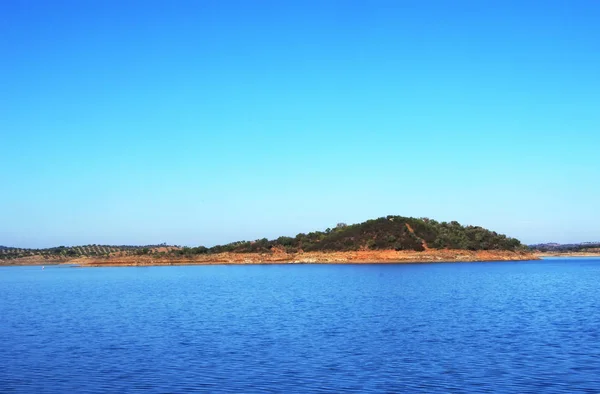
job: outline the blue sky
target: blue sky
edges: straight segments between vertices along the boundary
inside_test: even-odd
[[[488,227],[530,243],[548,241],[566,242],[600,240],[600,156],[600,52],[599,3],[595,1],[157,1],[13,1],[0,1],[0,167],[3,177],[0,188],[0,245],[31,247],[82,244],[139,244],[162,243],[200,245],[294,234],[391,214],[449,220]]]

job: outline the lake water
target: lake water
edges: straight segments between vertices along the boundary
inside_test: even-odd
[[[0,267],[0,392],[54,393],[83,392],[221,392],[242,393],[265,392],[457,392],[512,392],[551,393],[600,392],[600,258],[581,258],[525,262],[388,265],[322,265],[208,266],[131,268]]]

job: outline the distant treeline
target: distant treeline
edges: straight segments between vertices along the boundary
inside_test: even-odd
[[[529,245],[530,248],[541,252],[576,252],[597,251],[600,247],[600,242],[586,242],[582,243],[568,244],[548,243]]]
[[[422,251],[428,248],[436,249],[491,250],[528,250],[519,240],[476,226],[464,226],[455,221],[449,222],[440,222],[426,218],[416,218],[397,216],[388,216],[356,224],[348,225],[341,223],[325,230],[298,234],[294,237],[283,236],[276,239],[269,240],[265,238],[252,241],[241,241],[210,247],[188,247],[170,246],[165,244],[141,246],[112,246],[92,245],[72,247],[61,247],[45,249],[19,249],[0,247],[0,258],[12,258],[36,255],[73,257],[86,256],[108,256],[118,253],[125,255],[186,256],[201,254],[213,254],[225,252],[251,253],[334,251],[381,250],[403,250]]]
[[[49,248],[34,249],[24,248],[17,248],[0,246],[0,259],[12,259],[33,256],[41,256],[47,259],[51,259],[71,257],[107,257],[114,253],[133,254],[140,254],[136,251],[144,249],[150,250],[162,247],[173,248],[169,247],[165,244],[141,246],[129,245],[94,245],[72,246],[61,246]]]

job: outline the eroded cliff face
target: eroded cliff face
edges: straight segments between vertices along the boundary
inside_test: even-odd
[[[225,253],[195,256],[191,257],[165,257],[159,258],[151,256],[114,256],[107,258],[81,258],[70,260],[69,264],[79,264],[83,266],[142,266],[165,265],[186,265],[237,264],[269,264],[320,263],[328,264],[337,263],[418,263],[441,262],[507,261],[534,260],[539,259],[535,255],[525,252],[501,251],[434,250],[432,249],[422,252],[385,250],[377,251],[287,253],[281,252],[260,254],[256,253]]]

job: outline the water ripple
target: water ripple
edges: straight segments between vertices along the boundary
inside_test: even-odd
[[[0,392],[31,393],[172,392],[255,393],[303,392],[320,393],[360,392],[549,393],[600,392],[600,352],[598,323],[600,319],[599,259],[573,262],[559,260],[520,263],[411,265],[242,266],[70,269],[23,267],[0,268]]]

